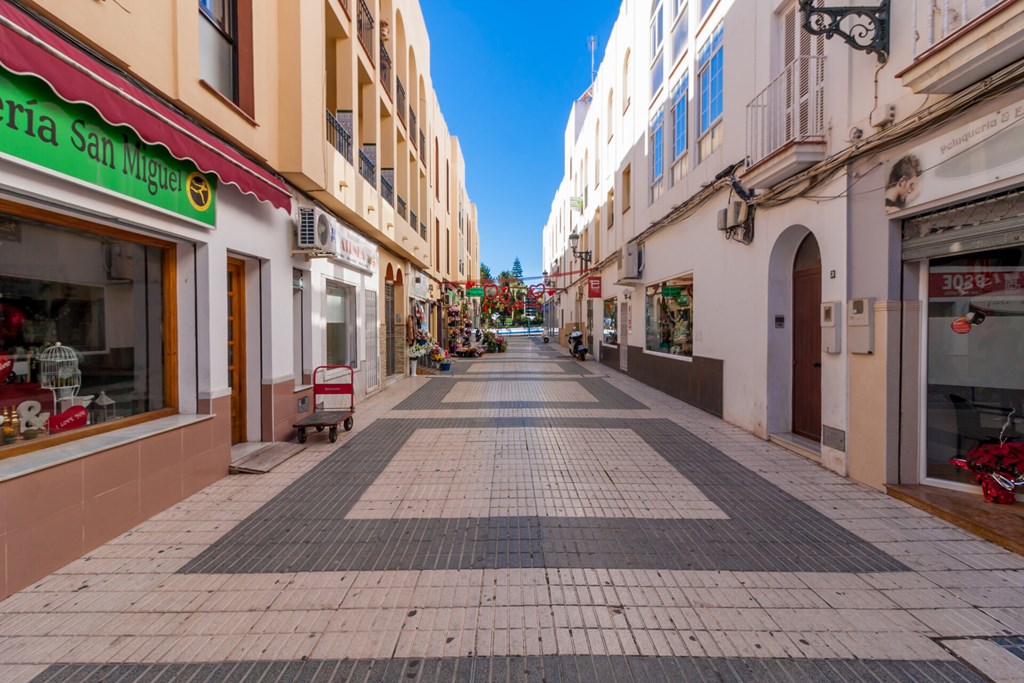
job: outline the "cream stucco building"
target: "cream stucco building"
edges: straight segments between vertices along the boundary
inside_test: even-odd
[[[0,85],[4,123],[0,151],[0,411],[5,429],[0,451],[0,494],[7,506],[0,534],[0,597],[6,596],[227,473],[233,445],[294,439],[293,423],[314,409],[311,384],[318,365],[352,365],[357,402],[410,370],[405,346],[415,327],[435,336],[443,334],[441,311],[454,297],[447,284],[479,269],[477,211],[466,190],[467,166],[432,87],[429,36],[416,0],[199,0],[195,2],[0,1]]]

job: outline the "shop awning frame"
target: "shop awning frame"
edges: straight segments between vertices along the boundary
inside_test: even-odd
[[[175,158],[191,161],[199,170],[216,175],[222,183],[232,184],[242,192],[290,212],[292,199],[289,189],[280,178],[190,119],[166,102],[146,90],[14,5],[0,1],[0,65],[14,73],[38,77],[45,81],[60,98],[68,102],[88,105],[109,124],[129,127],[146,143],[163,146]]]

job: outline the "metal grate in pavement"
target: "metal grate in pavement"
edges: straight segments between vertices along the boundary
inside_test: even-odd
[[[265,573],[307,571],[394,570],[544,567],[683,569],[748,571],[859,572],[907,571],[904,565],[667,419],[488,418],[445,417],[433,419],[381,419],[366,428],[184,566],[180,573]],[[417,429],[502,429],[514,441],[516,432],[546,427],[578,430],[631,429],[727,515],[727,520],[531,517],[435,518],[348,520],[346,514]]]
[[[138,683],[161,681],[188,681],[192,683],[226,683],[230,681],[301,681],[311,683],[367,683],[371,681],[405,681],[409,683],[454,683],[459,682],[542,683],[633,683],[673,681],[792,681],[828,683],[866,681],[874,683],[929,681],[942,681],[946,683],[974,683],[985,680],[958,661],[826,660],[609,656],[538,656],[534,657],[488,657],[429,659],[273,661],[173,664],[54,664],[33,679],[33,683],[96,683],[100,681],[131,681]]]

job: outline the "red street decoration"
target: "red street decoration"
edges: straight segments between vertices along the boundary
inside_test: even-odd
[[[3,384],[9,377],[13,370],[13,360],[9,357],[0,354],[0,384]]]
[[[960,317],[951,322],[951,328],[954,333],[959,334],[968,334],[971,330],[971,324],[967,321],[965,317]]]
[[[87,422],[88,412],[86,408],[82,406],[74,406],[59,414],[51,416],[48,420],[48,428],[50,433],[55,433],[67,431],[85,426]]]
[[[541,283],[535,283],[537,284],[530,285],[527,291],[530,299],[535,303],[539,303],[543,296],[545,291],[545,285]]]
[[[588,298],[602,298],[602,281],[601,277],[588,277]]]

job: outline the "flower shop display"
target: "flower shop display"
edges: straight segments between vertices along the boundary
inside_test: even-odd
[[[1011,411],[1000,433],[999,442],[981,444],[969,450],[964,458],[952,458],[949,463],[973,474],[982,491],[986,501],[999,504],[1011,504],[1015,502],[1015,489],[1024,485],[1024,444],[1016,442],[1008,442],[1004,435],[1012,423],[1015,411]]]
[[[507,348],[507,340],[492,330],[488,330],[484,332],[483,339],[485,347],[488,352],[505,352]]]

